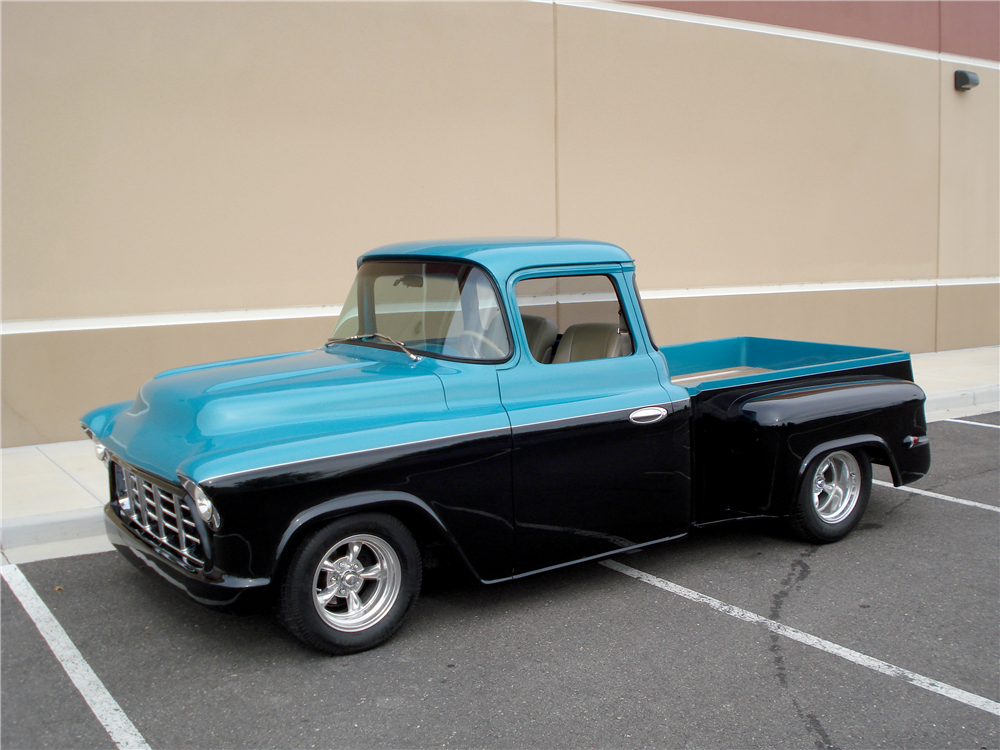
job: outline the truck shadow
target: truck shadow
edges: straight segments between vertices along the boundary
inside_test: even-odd
[[[273,600],[265,599],[238,607],[221,609],[198,604],[148,570],[136,570],[117,555],[99,556],[102,572],[91,580],[106,580],[116,592],[116,597],[100,597],[119,622],[132,623],[132,636],[143,641],[163,639],[177,646],[179,639],[191,653],[213,653],[215,658],[266,652],[269,659],[307,660],[322,656],[297,643],[274,615]],[[407,649],[422,641],[444,638],[474,623],[482,635],[504,627],[505,621],[531,613],[532,618],[556,610],[571,613],[580,610],[581,602],[603,597],[610,601],[621,597],[619,576],[596,562],[586,562],[487,586],[474,581],[462,565],[448,560],[425,572],[420,598],[401,632],[377,651]],[[609,558],[665,578],[689,569],[733,569],[751,562],[779,564],[801,554],[805,543],[791,536],[780,522],[769,520],[751,520],[692,530],[688,536]],[[875,520],[860,525],[855,534],[881,528]]]

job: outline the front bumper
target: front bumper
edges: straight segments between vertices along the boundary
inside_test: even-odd
[[[228,575],[217,567],[210,567],[204,570],[195,570],[183,565],[167,553],[151,545],[134,535],[109,503],[105,507],[105,529],[110,542],[124,556],[139,567],[148,569],[198,602],[210,606],[227,606],[262,596],[271,582],[270,578],[244,578]]]

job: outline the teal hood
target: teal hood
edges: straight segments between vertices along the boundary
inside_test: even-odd
[[[166,371],[144,384],[134,402],[109,405],[85,415],[82,422],[110,451],[132,465],[174,482],[180,475],[199,481],[259,468],[398,443],[416,423],[440,421],[448,412],[443,387],[432,360],[411,361],[405,353],[353,346],[340,347],[216,363]]]

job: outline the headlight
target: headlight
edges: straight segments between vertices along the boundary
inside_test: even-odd
[[[192,481],[189,480],[184,482],[185,488],[194,502],[195,509],[198,514],[211,530],[216,531],[221,525],[221,518],[213,503],[206,495],[202,488]]]
[[[90,429],[84,425],[81,425],[83,428],[86,434],[93,442],[96,456],[101,461],[107,464],[110,459],[107,449],[96,437]]]
[[[214,506],[200,487],[195,487],[194,499],[197,510],[202,519],[207,522],[210,521],[214,511]]]

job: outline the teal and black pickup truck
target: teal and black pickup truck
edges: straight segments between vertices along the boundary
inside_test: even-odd
[[[290,631],[313,648],[346,654],[379,645],[397,631],[419,594],[424,559],[452,557],[482,583],[503,581],[684,536],[693,527],[746,518],[783,518],[793,532],[812,543],[835,542],[855,528],[869,501],[873,462],[887,466],[896,486],[918,480],[931,465],[922,391],[913,381],[909,355],[903,351],[742,337],[658,348],[649,334],[630,256],[614,244],[556,238],[463,240],[390,245],[365,253],[332,337],[317,349],[168,370],[144,384],[134,400],[108,405],[86,414],[82,423],[109,471],[108,536],[121,553],[207,604],[232,605],[260,594],[272,600]]]

